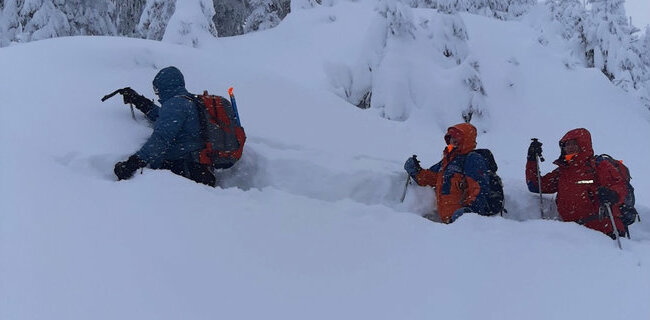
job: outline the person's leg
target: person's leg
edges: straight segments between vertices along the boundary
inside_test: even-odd
[[[189,170],[189,178],[195,182],[205,184],[214,187],[216,186],[216,177],[207,165],[191,162],[187,163]]]
[[[187,175],[185,168],[185,165],[183,160],[177,160],[173,161],[165,160],[162,164],[160,168],[160,169],[172,171],[174,174],[186,177]]]
[[[214,187],[216,186],[216,179],[214,175],[208,166],[197,163],[190,161],[178,160],[176,161],[165,161],[160,169],[169,170],[178,175],[187,178],[196,182],[208,185]]]

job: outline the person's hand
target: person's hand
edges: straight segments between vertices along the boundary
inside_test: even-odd
[[[597,193],[599,200],[600,204],[603,205],[608,204],[610,205],[618,202],[619,198],[616,192],[606,187],[602,186],[598,188]]]
[[[139,94],[134,90],[128,87],[121,90],[120,93],[122,94],[124,103],[127,104],[131,104],[139,110],[145,114],[151,110],[152,101],[143,96]]]
[[[119,180],[125,180],[131,178],[138,169],[146,166],[146,163],[142,160],[136,155],[133,155],[128,158],[128,160],[126,161],[116,163],[114,168],[114,172],[118,179]]]
[[[417,156],[413,155],[412,157],[408,158],[404,165],[404,168],[409,175],[414,178],[419,172],[422,168],[420,166],[419,160],[417,160]]]
[[[536,157],[539,156],[541,160],[542,158],[542,143],[537,140],[538,139],[533,139],[528,149],[528,153],[527,158],[530,161],[536,161]]]
[[[144,97],[137,93],[136,91],[129,87],[123,89],[119,92],[121,93],[123,98],[124,104],[134,104]]]

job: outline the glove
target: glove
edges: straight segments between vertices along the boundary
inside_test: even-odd
[[[531,142],[531,143],[528,149],[528,153],[527,158],[528,161],[536,161],[536,157],[539,156],[541,160],[542,158],[542,143],[535,139]]]
[[[413,157],[408,158],[404,165],[404,168],[409,175],[413,178],[418,174],[420,170],[422,170],[421,166],[419,161],[415,155],[411,156]]]
[[[453,222],[461,216],[466,213],[473,212],[467,207],[463,207],[458,209],[453,213],[453,214],[449,222],[447,223],[451,223]]]
[[[597,193],[599,200],[599,201],[601,205],[610,204],[610,205],[618,202],[619,198],[618,194],[614,191],[608,188],[602,186],[598,188]]]
[[[115,174],[118,178],[118,180],[125,180],[131,178],[135,172],[140,168],[146,167],[146,163],[142,160],[136,155],[131,155],[127,161],[119,162],[115,164],[114,171]]]
[[[152,101],[139,94],[134,90],[128,87],[123,89],[119,92],[122,94],[124,103],[127,104],[132,104],[139,110],[145,114],[151,110]]]

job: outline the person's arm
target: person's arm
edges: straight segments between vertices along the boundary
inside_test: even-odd
[[[160,112],[160,107],[151,102],[149,111],[145,113],[145,115],[149,121],[153,123],[154,122],[158,119]]]
[[[414,179],[417,184],[421,186],[428,186],[435,187],[435,185],[441,165],[441,161],[428,169],[423,169],[418,172]]]
[[[539,186],[537,165],[536,161],[528,160],[526,164],[526,181],[528,188],[530,192],[539,193]],[[557,192],[558,188],[559,174],[559,168],[557,168],[549,173],[541,177],[541,181],[542,193],[553,193]]]

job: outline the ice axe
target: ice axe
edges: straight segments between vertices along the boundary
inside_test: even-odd
[[[117,94],[123,94],[123,93],[126,89],[130,89],[130,87],[124,87],[126,88],[118,89],[102,97],[101,101],[104,102],[108,99],[109,99],[116,95]],[[131,112],[132,118],[137,122],[134,111],[134,107],[132,103],[129,103]]]

